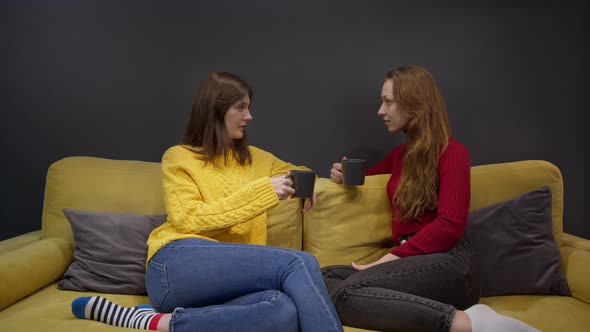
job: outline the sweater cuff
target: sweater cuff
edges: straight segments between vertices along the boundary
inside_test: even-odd
[[[257,200],[259,204],[261,204],[262,208],[266,210],[278,204],[279,200],[277,195],[274,190],[274,188],[271,182],[269,177],[264,177],[251,182],[253,189],[256,193]]]
[[[390,251],[390,253],[397,256],[401,258],[417,255],[418,254],[406,249],[409,249],[408,246],[401,245],[397,247],[396,247]]]

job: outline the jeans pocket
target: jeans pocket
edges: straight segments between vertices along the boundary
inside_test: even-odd
[[[152,259],[149,263],[147,268],[146,275],[146,286],[149,298],[151,303],[158,312],[161,312],[163,302],[168,294],[170,290],[168,281],[166,265],[161,264],[156,262]]]

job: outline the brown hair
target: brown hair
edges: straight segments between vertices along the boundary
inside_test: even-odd
[[[235,74],[224,72],[213,72],[200,85],[193,98],[192,111],[181,143],[195,147],[200,151],[203,160],[216,164],[217,157],[223,156],[226,164],[228,154],[231,152],[240,164],[250,164],[252,160],[245,132],[243,138],[231,140],[225,126],[224,116],[231,106],[247,95],[252,99],[253,91],[249,85]]]
[[[405,131],[406,135],[401,177],[393,201],[399,211],[398,218],[400,222],[406,222],[420,218],[427,210],[434,209],[438,207],[438,187],[439,183],[438,170],[438,163],[442,152],[446,149],[451,132],[445,105],[443,97],[435,80],[427,70],[418,66],[404,66],[389,71],[386,76],[386,80],[391,80],[393,84],[393,95],[398,106],[408,117],[408,123]]]

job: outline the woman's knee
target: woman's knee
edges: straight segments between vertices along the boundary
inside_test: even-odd
[[[281,261],[285,263],[285,267],[289,266],[297,270],[303,267],[305,269],[309,271],[311,270],[313,271],[317,270],[317,273],[321,275],[319,264],[315,256],[307,252],[295,250],[290,250],[287,252],[283,252],[284,254]]]
[[[276,291],[276,295],[269,299],[268,302],[273,306],[272,311],[267,317],[272,319],[275,323],[276,327],[282,331],[299,331],[299,321],[298,312],[297,308],[295,304],[289,296],[279,291]]]
[[[298,256],[302,261],[305,266],[320,269],[319,264],[317,259],[314,255],[307,252],[302,251],[298,251]]]

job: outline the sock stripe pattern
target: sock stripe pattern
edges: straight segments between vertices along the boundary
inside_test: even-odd
[[[108,311],[108,315],[109,319],[108,320],[108,324],[112,325],[113,323],[114,314],[117,308],[109,305],[110,307],[110,309]]]
[[[111,303],[108,303],[104,304],[104,302],[101,306],[101,310],[99,313],[99,320],[105,322],[107,322],[107,314],[111,306]]]
[[[123,307],[113,303],[104,297],[97,296],[91,297],[82,297],[75,299],[72,303],[72,311],[75,316],[79,318],[94,320],[118,327],[141,329],[147,330],[156,328],[162,314],[158,314],[151,306],[144,305],[135,307]]]
[[[114,321],[113,325],[119,324],[121,317],[121,315],[122,311],[120,307],[119,308],[118,307],[114,316]]]
[[[87,317],[90,317],[90,319],[94,320],[98,319],[93,315],[98,311],[96,311],[98,303],[98,301],[96,301],[96,298],[91,298],[93,303],[92,308],[91,306],[90,313],[89,311]]]
[[[120,326],[126,321],[127,317],[128,313],[129,315],[129,311],[122,311],[122,317],[120,321],[118,326]]]

